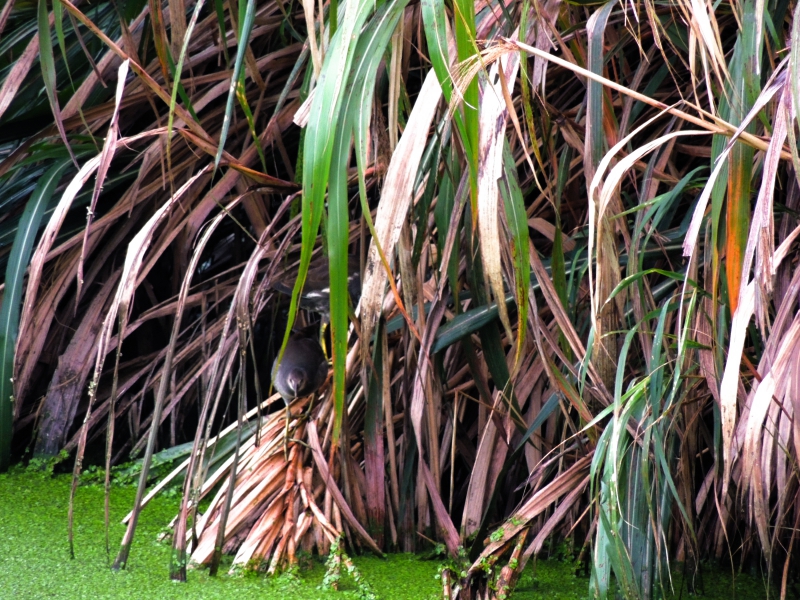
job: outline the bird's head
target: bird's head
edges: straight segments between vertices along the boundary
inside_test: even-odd
[[[287,385],[292,392],[294,397],[298,397],[300,391],[307,387],[308,383],[308,375],[306,371],[302,369],[296,368],[291,370],[286,379]]]

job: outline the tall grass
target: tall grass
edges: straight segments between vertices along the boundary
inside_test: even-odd
[[[798,496],[796,245],[800,199],[797,129],[800,94],[800,6],[790,1],[619,3],[403,1],[306,3],[260,2],[80,4],[39,0],[36,8],[18,1],[0,11],[0,265],[6,273],[0,328],[0,468],[21,457],[74,453],[76,478],[87,459],[112,465],[144,454],[139,493],[115,567],[124,568],[156,451],[192,441],[185,460],[164,483],[183,476],[184,498],[175,526],[172,577],[184,580],[189,559],[217,568],[220,552],[234,553],[234,565],[263,564],[271,573],[294,563],[299,548],[326,554],[343,533],[350,549],[414,551],[440,542],[455,562],[443,580],[452,597],[503,597],[528,561],[564,537],[591,568],[592,597],[651,598],[671,588],[674,565],[681,562],[699,590],[703,560],[711,557],[735,566],[764,564],[771,592],[791,596]],[[314,318],[297,305],[310,265],[324,253],[330,268],[332,377],[317,397],[290,405],[288,441],[267,377],[295,322]],[[354,316],[348,305],[347,278],[350,254],[362,264],[362,293]],[[291,298],[280,297],[270,285],[288,273],[297,281]]]

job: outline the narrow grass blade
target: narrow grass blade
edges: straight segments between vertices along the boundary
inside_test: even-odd
[[[34,240],[38,231],[45,209],[49,203],[62,176],[72,162],[64,161],[50,168],[38,182],[26,206],[18,226],[7,265],[5,276],[5,286],[0,308],[0,473],[9,468],[14,415],[15,413],[13,386],[14,352],[18,331],[23,282],[31,254]]]

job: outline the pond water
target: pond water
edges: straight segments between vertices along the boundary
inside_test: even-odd
[[[70,559],[67,532],[67,512],[70,477],[65,475],[50,477],[44,473],[17,470],[0,477],[0,597],[10,600],[62,599],[67,600],[143,599],[162,600],[190,598],[194,600],[217,599],[346,599],[359,597],[356,586],[345,576],[339,592],[320,587],[326,569],[319,558],[310,559],[300,573],[270,578],[254,574],[212,577],[204,569],[190,570],[187,583],[174,583],[168,579],[170,544],[156,540],[176,513],[179,500],[176,494],[155,499],[142,513],[127,568],[119,573],[112,573],[108,567],[115,555],[125,529],[120,521],[132,505],[135,489],[129,486],[113,488],[111,496],[111,556],[106,555],[103,519],[103,488],[98,485],[81,486],[77,492],[75,518],[75,559]],[[385,560],[370,556],[353,557],[354,562],[379,599],[404,600],[440,598],[440,584],[436,577],[441,562],[404,554],[393,554]],[[512,597],[516,600],[573,600],[588,598],[588,579],[576,576],[573,564],[549,559],[528,567]],[[754,600],[766,597],[764,584],[757,578],[741,575],[733,579],[729,573],[710,572],[705,577],[706,598]]]

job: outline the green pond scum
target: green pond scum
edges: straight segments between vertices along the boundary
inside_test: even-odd
[[[111,492],[111,556],[106,555],[103,510],[104,491],[101,485],[85,485],[78,488],[75,511],[75,559],[70,559],[67,532],[67,514],[70,476],[18,470],[0,476],[0,600],[105,600],[234,599],[238,600],[307,599],[347,599],[363,597],[355,583],[347,575],[341,578],[339,592],[323,588],[324,558],[315,557],[294,572],[271,578],[255,573],[210,577],[205,569],[190,569],[187,583],[173,583],[168,576],[170,543],[157,540],[177,511],[179,499],[175,493],[155,499],[142,512],[127,568],[114,574],[108,566],[114,557],[125,529],[120,522],[132,505],[135,490],[132,486],[116,487]],[[353,561],[372,592],[381,600],[426,600],[440,597],[441,589],[437,575],[441,563],[406,554],[393,554],[384,560],[368,555],[353,557]],[[576,575],[575,562],[548,560],[529,564],[512,596],[513,600],[575,600],[588,598],[588,578]],[[764,585],[758,578],[742,575],[732,578],[730,572],[706,571],[704,575],[704,598],[754,600],[766,597]],[[674,597],[689,597],[685,592]]]

